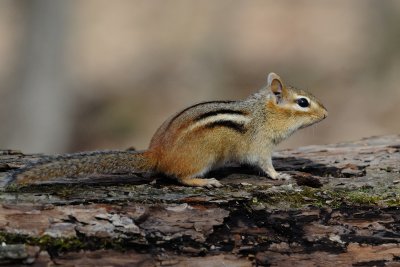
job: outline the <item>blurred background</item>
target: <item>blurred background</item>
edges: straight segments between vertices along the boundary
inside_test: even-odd
[[[328,119],[312,127],[299,131],[280,147],[285,147],[346,141],[368,136],[400,132],[400,1],[358,0],[321,1],[307,0],[280,1],[182,0],[161,1],[149,0],[87,0],[83,1],[39,0],[1,0],[0,5],[0,148],[20,149],[26,152],[57,153],[101,149],[123,149],[132,146],[138,149],[146,148],[157,127],[169,116],[185,107],[201,101],[244,98],[264,85],[268,72],[275,71],[289,84],[309,90],[321,100],[329,110]]]

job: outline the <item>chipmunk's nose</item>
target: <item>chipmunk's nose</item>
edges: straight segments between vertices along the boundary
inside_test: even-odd
[[[328,111],[325,109],[324,108],[323,119],[327,118],[328,114]]]

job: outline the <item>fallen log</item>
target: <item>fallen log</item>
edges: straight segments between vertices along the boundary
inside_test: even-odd
[[[147,178],[140,174],[118,175],[81,179],[65,179],[23,187],[7,186],[3,182],[9,173],[45,156],[40,154],[29,155],[13,150],[0,150],[0,243],[0,263],[10,265],[31,264],[35,266],[54,264],[96,266],[152,266],[156,265],[189,266],[381,266],[400,263],[400,135],[367,138],[359,141],[321,146],[310,146],[276,152],[273,163],[278,170],[291,174],[293,179],[289,181],[276,181],[268,179],[258,170],[248,166],[231,166],[209,173],[224,184],[223,188],[208,189],[184,187],[162,177]]]

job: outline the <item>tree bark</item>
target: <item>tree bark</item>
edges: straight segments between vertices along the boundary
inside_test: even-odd
[[[274,181],[260,174],[260,170],[244,166],[232,166],[210,173],[224,184],[223,188],[205,189],[184,187],[162,177],[145,178],[140,175],[102,177],[98,179],[62,180],[20,188],[3,186],[0,196],[0,242],[0,263],[12,265],[27,263],[39,266],[50,264],[95,266],[255,266],[396,266],[400,261],[400,135],[367,138],[359,141],[321,146],[311,146],[276,152],[274,159],[276,169],[292,174],[293,179],[289,181]],[[18,151],[4,150],[0,152],[0,182],[11,172],[45,155],[25,155]]]

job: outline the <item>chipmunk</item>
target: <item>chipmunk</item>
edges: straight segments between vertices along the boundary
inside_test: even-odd
[[[212,101],[195,104],[179,112],[168,119],[159,127],[151,140],[148,150],[142,151],[101,151],[97,152],[69,154],[37,162],[18,171],[11,175],[10,182],[23,185],[40,181],[45,181],[59,177],[79,177],[97,174],[107,174],[129,172],[139,172],[162,173],[178,180],[182,185],[204,187],[220,187],[221,183],[214,178],[206,179],[201,177],[212,169],[230,162],[243,163],[258,166],[272,179],[289,179],[291,175],[276,172],[272,164],[272,152],[276,145],[291,135],[294,131],[314,124],[326,118],[328,113],[325,107],[313,96],[308,92],[285,85],[281,78],[276,73],[269,73],[267,81],[267,85],[243,101]]]

